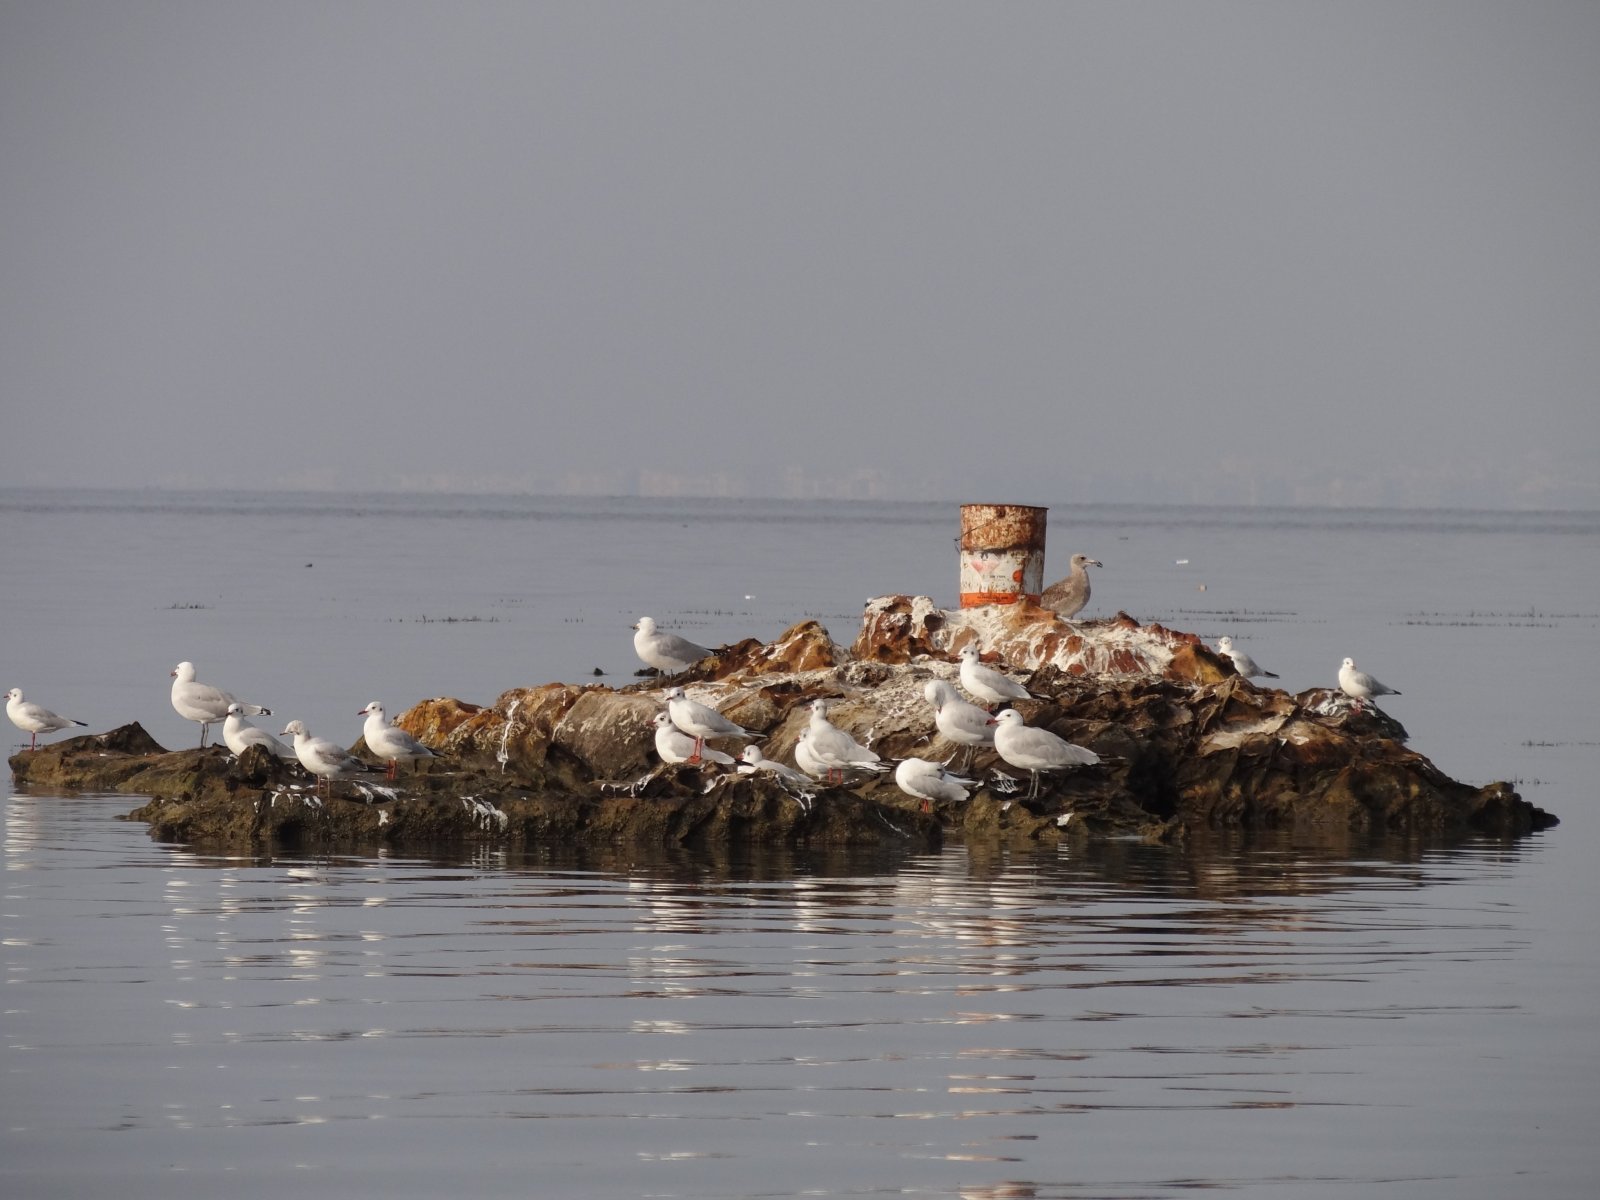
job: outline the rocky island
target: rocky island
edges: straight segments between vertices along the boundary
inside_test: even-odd
[[[1027,602],[944,610],[925,597],[887,596],[869,602],[853,645],[841,646],[815,621],[802,622],[767,644],[751,638],[722,648],[670,680],[761,737],[765,755],[788,763],[816,697],[835,700],[828,716],[886,758],[948,759],[961,750],[938,734],[923,690],[930,679],[957,680],[956,655],[969,644],[1011,672],[1032,694],[1014,705],[1027,721],[1095,751],[1100,763],[1046,776],[1036,798],[1025,795],[1029,777],[982,748],[963,773],[980,783],[965,802],[927,802],[902,793],[888,774],[802,787],[767,773],[741,774],[730,766],[665,766],[653,751],[652,720],[663,707],[660,679],[622,687],[554,683],[508,691],[487,707],[449,698],[423,700],[395,722],[433,749],[439,758],[393,782],[339,780],[322,796],[299,766],[254,746],[237,759],[221,746],[168,753],[135,724],[14,755],[9,762],[18,785],[142,795],[149,801],[129,814],[162,840],[199,844],[413,848],[481,842],[513,847],[602,844],[834,846],[888,844],[915,851],[935,849],[946,837],[1041,841],[1130,835],[1169,842],[1216,829],[1271,829],[1358,836],[1379,831],[1437,838],[1522,835],[1557,823],[1502,782],[1478,788],[1452,780],[1405,744],[1405,730],[1386,714],[1323,688],[1295,694],[1254,685],[1195,637],[1127,617],[1073,623]]]

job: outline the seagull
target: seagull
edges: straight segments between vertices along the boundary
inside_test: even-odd
[[[375,755],[388,761],[387,779],[397,778],[399,762],[409,762],[414,766],[421,760],[434,758],[434,752],[410,734],[389,722],[382,703],[374,699],[356,715],[366,715],[363,732],[368,749]]]
[[[174,680],[171,691],[171,703],[181,717],[201,724],[201,748],[205,746],[209,724],[225,720],[229,704],[236,702],[234,695],[208,685],[195,682],[196,669],[193,663],[185,661],[178,664],[171,673]],[[272,709],[241,702],[242,712],[247,715],[271,715]]]
[[[995,724],[995,747],[1001,758],[1011,765],[1030,771],[1033,781],[1028,797],[1038,796],[1040,772],[1060,770],[1076,765],[1094,765],[1100,761],[1099,756],[1092,751],[1067,741],[1048,730],[1026,726],[1020,714],[1013,709],[1006,709],[992,719]]]
[[[243,706],[236,702],[229,703],[222,733],[224,742],[230,751],[237,756],[242,756],[251,745],[260,745],[279,758],[292,759],[296,757],[293,749],[277,739],[267,731],[252,724],[243,717]]]
[[[1091,593],[1091,589],[1087,566],[1104,567],[1101,562],[1080,553],[1072,555],[1069,574],[1062,579],[1048,586],[1040,596],[1039,606],[1053,611],[1061,618],[1069,619],[1077,615],[1087,604]]]
[[[721,751],[701,745],[695,738],[679,729],[673,722],[669,712],[660,712],[653,717],[655,749],[665,763],[673,765],[683,764],[696,765],[705,762],[723,765],[733,765],[736,759]]]
[[[1354,700],[1356,711],[1362,711],[1362,702],[1379,695],[1401,695],[1399,691],[1384,684],[1372,676],[1357,669],[1353,658],[1347,657],[1343,660],[1338,676],[1339,688]]]
[[[989,712],[962,699],[951,684],[938,678],[928,680],[924,688],[924,698],[934,707],[936,728],[947,740],[966,747],[965,765],[969,766],[976,747],[992,745],[994,738]]]
[[[810,786],[811,780],[799,771],[782,763],[767,757],[759,747],[752,745],[744,748],[741,757],[742,761],[737,769],[740,774],[750,775],[759,772],[767,772],[776,777],[781,784],[805,788]]]
[[[975,698],[989,704],[1000,704],[1014,700],[1031,698],[1030,693],[1021,685],[1002,673],[980,663],[978,648],[974,644],[968,644],[959,652],[961,685]]]
[[[975,786],[975,781],[951,774],[940,763],[919,758],[908,758],[898,764],[894,773],[896,783],[903,792],[912,797],[926,801],[960,802],[968,799],[970,787]]]
[[[312,736],[302,721],[292,720],[282,732],[282,736],[292,736],[294,740],[294,751],[301,764],[316,777],[316,787],[320,788],[321,779],[330,780],[330,795],[333,780],[359,774],[372,772],[374,768],[332,741]]]
[[[682,686],[672,686],[663,693],[672,723],[680,730],[694,738],[694,752],[686,761],[692,766],[701,760],[705,739],[710,738],[733,737],[755,738],[761,736],[731,721],[715,709],[688,698]]]
[[[711,655],[712,651],[675,634],[658,631],[653,617],[641,617],[633,627],[636,631],[633,641],[636,654],[643,662],[664,674],[674,674]]]
[[[48,733],[75,726],[86,726],[85,722],[63,717],[35,703],[25,701],[21,688],[11,688],[7,694],[6,714],[15,726],[30,733],[30,750],[36,750],[37,734]]]
[[[807,735],[809,756],[822,765],[830,776],[837,772],[842,781],[845,770],[858,769],[881,773],[889,770],[889,765],[867,747],[859,743],[848,733],[829,722],[826,717],[827,701],[821,698],[811,701],[809,724]]]
[[[1217,648],[1220,653],[1231,660],[1238,674],[1247,679],[1257,676],[1269,678],[1279,678],[1277,674],[1260,668],[1253,658],[1241,650],[1236,649],[1231,636],[1223,636],[1218,641]]]
[[[793,749],[793,756],[798,767],[807,775],[813,779],[820,781],[831,775],[831,768],[814,753],[811,744],[811,733],[809,728],[800,735]]]

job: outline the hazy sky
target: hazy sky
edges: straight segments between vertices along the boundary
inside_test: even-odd
[[[889,496],[1029,502],[1180,496],[1463,502],[1600,506],[1600,4],[1539,2],[897,4],[244,2],[0,0],[0,484],[622,490],[716,477],[759,493],[876,473]]]

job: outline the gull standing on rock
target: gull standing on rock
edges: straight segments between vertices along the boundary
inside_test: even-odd
[[[951,774],[938,762],[913,757],[904,760],[897,765],[894,774],[896,784],[907,795],[926,801],[960,802],[968,799],[970,787],[975,786],[975,781]]]
[[[970,643],[959,652],[961,684],[971,696],[988,704],[1001,704],[1015,700],[1031,698],[1031,694],[1020,684],[1000,672],[981,664],[977,647]]]
[[[811,732],[808,727],[799,737],[793,749],[793,756],[798,768],[813,780],[822,781],[832,774],[832,768],[813,752],[811,741]]]
[[[74,726],[86,726],[85,722],[63,717],[35,703],[25,701],[21,688],[11,688],[7,694],[7,714],[12,723],[21,730],[30,733],[30,750],[37,750],[36,741],[38,734],[52,732]]]
[[[1080,553],[1071,556],[1069,575],[1045,588],[1040,598],[1039,607],[1054,611],[1060,618],[1069,619],[1077,615],[1087,604],[1091,594],[1091,586],[1087,566],[1104,567],[1101,562]]]
[[[1038,795],[1040,773],[1065,769],[1073,766],[1097,764],[1101,759],[1094,752],[1070,742],[1047,730],[1025,725],[1020,714],[1015,709],[1006,709],[992,719],[996,725],[994,746],[1001,757],[1010,765],[1031,771],[1032,787],[1028,794],[1030,798]]]
[[[637,656],[649,666],[664,674],[675,674],[711,655],[712,651],[675,634],[658,631],[653,617],[641,617],[633,627],[636,631],[633,642]]]
[[[756,738],[760,735],[733,722],[715,709],[688,698],[682,686],[672,686],[663,693],[672,724],[695,739],[694,752],[687,761],[692,766],[700,761],[706,738],[730,737]]]
[[[677,727],[668,712],[660,712],[652,719],[655,729],[654,742],[657,753],[664,762],[670,765],[697,765],[704,762],[730,766],[736,762],[731,756],[714,748],[706,748],[694,738]]]
[[[1338,676],[1339,686],[1342,692],[1354,700],[1356,711],[1363,711],[1363,703],[1378,695],[1401,695],[1399,691],[1384,684],[1372,676],[1357,669],[1353,658],[1347,657],[1343,660]]]
[[[201,748],[205,746],[209,725],[226,719],[229,704],[238,702],[232,694],[195,680],[196,670],[193,663],[184,660],[172,670],[171,704],[181,717],[201,724]],[[271,715],[271,708],[239,702],[242,712],[247,715]]]
[[[1279,678],[1277,674],[1261,668],[1250,655],[1235,647],[1231,636],[1222,636],[1217,643],[1218,652],[1231,660],[1237,673],[1247,679],[1254,677]]]
[[[969,766],[977,747],[993,745],[994,735],[989,712],[964,700],[946,680],[936,678],[928,681],[924,687],[924,697],[934,708],[936,726],[940,734],[950,741],[966,748],[964,767]]]
[[[251,745],[260,745],[279,758],[292,759],[296,757],[294,750],[263,729],[255,726],[244,718],[242,705],[235,702],[229,704],[223,726],[223,740],[228,749],[236,756],[242,756]]]
[[[812,782],[804,774],[780,762],[766,757],[759,747],[752,745],[743,750],[740,763],[737,768],[739,773],[749,775],[759,772],[766,772],[772,774],[785,786],[808,788]]]
[[[303,722],[294,719],[282,732],[282,736],[293,736],[295,753],[302,766],[316,777],[315,787],[319,789],[322,779],[328,779],[330,797],[333,780],[371,772],[377,769],[330,740],[312,736]]]
[[[841,782],[846,770],[857,769],[881,773],[889,770],[889,765],[870,749],[856,741],[850,734],[829,722],[826,717],[827,700],[819,698],[811,702],[807,738],[809,755],[824,767],[830,777],[837,773]]]
[[[433,751],[407,732],[388,722],[383,704],[374,699],[356,715],[367,716],[363,729],[363,735],[369,751],[388,762],[386,778],[397,778],[399,762],[417,763],[434,757]]]

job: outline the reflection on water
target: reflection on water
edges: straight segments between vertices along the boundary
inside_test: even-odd
[[[1520,1066],[1504,1052],[1509,1033],[1528,1037],[1526,978],[1540,965],[1517,914],[1546,843],[1369,846],[1364,857],[1284,840],[1163,848],[1128,842],[1034,853],[988,847],[898,860],[771,851],[745,857],[473,853],[457,861],[371,858],[231,858],[160,847],[114,819],[126,798],[13,797],[6,806],[4,1167],[7,1194],[84,1194],[117,1179],[119,1194],[264,1193],[292,1165],[318,1188],[427,1195],[467,1178],[475,1194],[726,1196],[774,1195],[1171,1196],[1201,1188],[1272,1197],[1405,1186],[1411,1194],[1498,1195],[1528,1179],[1565,1181],[1581,1168],[1552,1153],[1552,1115],[1566,1097],[1537,1038]],[[1514,1105],[1529,1104],[1516,1148],[1496,1138]]]

